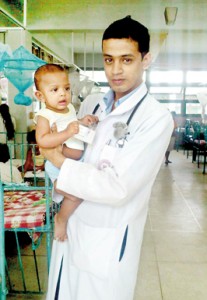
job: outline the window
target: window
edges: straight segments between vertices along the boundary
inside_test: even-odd
[[[187,71],[186,74],[186,83],[198,83],[202,84],[207,83],[207,71]]]
[[[89,77],[89,79],[91,79],[95,81],[96,82],[102,82],[106,83],[107,81],[107,77],[106,79],[105,72],[102,70],[98,71],[87,71],[83,73],[85,75]]]
[[[176,93],[180,94],[182,89],[181,87],[155,87],[151,86],[150,89],[150,93],[168,94],[178,94]]]
[[[171,111],[176,111],[176,113],[184,116],[189,115],[194,115],[198,117],[201,113],[201,106],[198,100],[197,96],[199,93],[207,95],[207,71],[204,70],[200,71],[190,70],[184,71],[178,70],[174,71],[152,70],[148,70],[147,84],[150,89],[150,93],[154,94],[155,98],[161,102],[164,105]]]
[[[169,111],[175,111],[177,115],[178,114],[181,114],[181,107],[180,103],[163,103],[164,107],[165,105]]]
[[[195,95],[195,96],[200,93],[202,93],[206,94],[207,92],[207,88],[205,87],[187,87],[185,93],[187,95]]]
[[[180,85],[183,81],[183,71],[151,71],[149,75],[149,80],[150,84],[159,84],[164,83],[171,84],[169,85],[180,83]]]
[[[201,114],[201,105],[198,103],[187,103],[186,106],[186,114],[192,114],[190,115],[195,114]]]

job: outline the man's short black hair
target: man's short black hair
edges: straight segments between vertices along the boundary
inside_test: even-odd
[[[131,16],[127,16],[124,18],[116,21],[111,24],[104,32],[102,40],[103,43],[103,40],[112,39],[110,38],[115,39],[130,38],[138,43],[138,49],[142,54],[142,56],[149,52],[150,37],[149,34],[148,29],[143,25],[137,21],[132,19]]]

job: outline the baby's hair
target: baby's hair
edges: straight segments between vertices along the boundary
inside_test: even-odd
[[[56,64],[46,64],[38,68],[35,72],[34,77],[34,81],[36,89],[39,90],[39,85],[41,81],[43,75],[47,73],[48,73],[65,72],[66,74],[66,70],[61,66]]]

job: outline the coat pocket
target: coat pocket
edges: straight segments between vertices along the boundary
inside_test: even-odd
[[[106,278],[108,275],[110,264],[111,263],[116,260],[118,264],[120,252],[120,248],[122,244],[124,234],[126,227],[116,228],[107,228],[93,227],[88,225],[84,223],[80,220],[75,218],[71,218],[70,227],[69,241],[71,248],[71,260],[74,265],[81,270],[91,273],[100,278]]]

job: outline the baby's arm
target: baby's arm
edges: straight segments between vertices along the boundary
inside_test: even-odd
[[[79,126],[78,121],[71,122],[67,127],[66,129],[59,132],[55,131],[53,132],[52,133],[50,128],[49,121],[45,118],[41,116],[38,116],[37,120],[36,129],[36,139],[39,146],[39,147],[44,148],[53,148],[65,142],[66,140],[79,132]]]
[[[75,159],[75,160],[79,160],[81,157],[83,153],[83,151],[82,150],[72,149],[65,146],[67,145],[64,145],[63,149],[63,153],[65,157]],[[78,121],[84,125],[89,126],[98,123],[99,120],[97,116],[91,115],[87,115],[82,118]]]
[[[84,118],[79,119],[80,123],[84,124],[84,125],[88,126],[98,123],[99,120],[97,116],[93,115],[87,115],[83,117]]]

